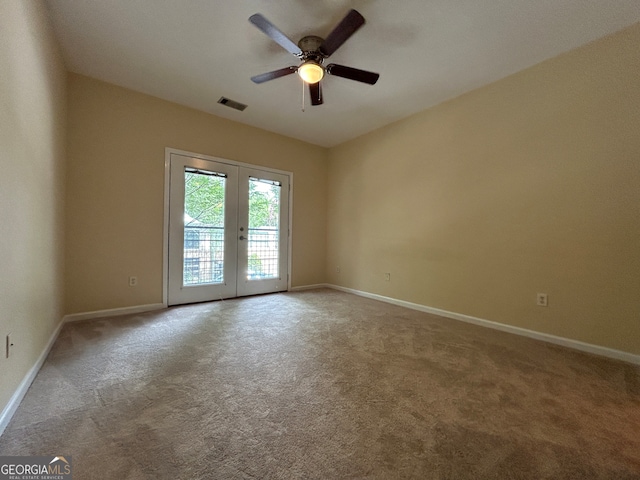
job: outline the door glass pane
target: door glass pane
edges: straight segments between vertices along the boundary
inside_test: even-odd
[[[184,172],[185,193],[184,216],[183,282],[184,286],[220,283],[224,283],[224,204],[226,175],[188,168]]]
[[[263,180],[251,177],[249,181],[249,204],[248,251],[248,263],[247,280],[255,280],[279,278],[279,236],[281,183],[268,180]]]

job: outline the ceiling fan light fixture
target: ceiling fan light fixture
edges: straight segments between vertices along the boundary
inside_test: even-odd
[[[300,66],[297,71],[302,80],[309,84],[313,84],[317,83],[322,79],[324,75],[324,71],[323,67],[319,64],[313,61],[307,61]]]

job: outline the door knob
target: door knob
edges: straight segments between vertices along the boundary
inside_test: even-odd
[[[241,235],[239,238],[239,240],[246,240],[247,238]]]

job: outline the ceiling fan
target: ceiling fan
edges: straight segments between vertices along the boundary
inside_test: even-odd
[[[323,101],[321,81],[325,74],[337,76],[373,85],[377,82],[380,74],[332,63],[323,67],[323,61],[332,54],[365,23],[364,17],[357,11],[352,9],[325,39],[314,35],[302,37],[297,45],[261,14],[254,14],[248,20],[284,49],[296,56],[303,62],[299,65],[287,67],[251,77],[251,81],[258,84],[297,72],[304,82],[309,85],[311,100],[311,105],[321,105]]]

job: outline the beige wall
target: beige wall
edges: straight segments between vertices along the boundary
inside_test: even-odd
[[[640,355],[640,91],[638,84],[640,77],[640,24],[622,32],[556,58],[330,150],[327,275],[330,282],[342,286],[634,353]],[[536,292],[549,294],[549,308],[535,307]],[[384,272],[391,272],[391,282],[384,282]]]
[[[327,154],[325,149],[207,114],[129,90],[70,73],[68,82],[69,112],[66,229],[66,314],[157,303],[162,301],[163,204],[165,147],[169,147],[293,172],[292,286],[300,286],[324,282]],[[138,276],[138,286],[134,288],[128,286],[129,275]]]
[[[15,390],[37,360],[62,317],[63,277],[62,247],[63,239],[63,215],[65,99],[65,70],[40,2],[25,0],[0,1],[0,229],[0,412],[4,409]],[[15,345],[10,359],[5,357],[5,338],[11,332]]]

